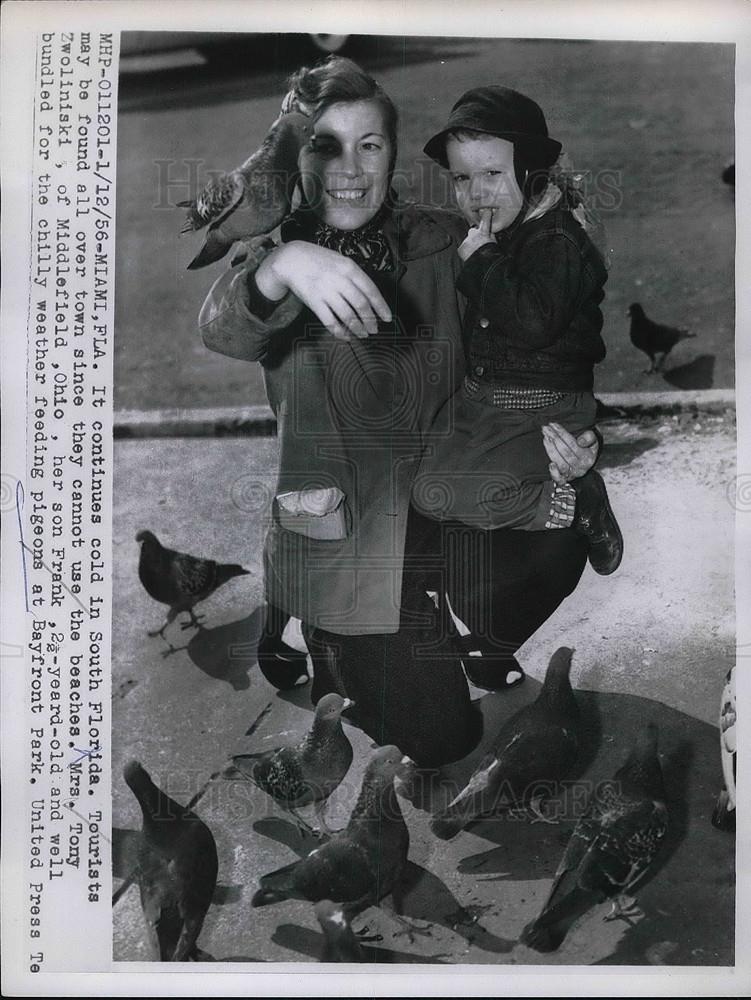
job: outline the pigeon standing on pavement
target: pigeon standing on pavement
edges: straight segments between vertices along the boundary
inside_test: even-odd
[[[138,571],[140,580],[149,595],[154,599],[169,606],[167,619],[160,629],[148,633],[151,637],[159,635],[164,638],[164,631],[180,612],[187,611],[191,620],[182,626],[183,629],[193,627],[201,628],[200,622],[193,610],[194,605],[206,599],[219,587],[235,576],[248,575],[250,571],[237,564],[219,564],[212,560],[199,558],[163,547],[151,531],[141,530],[136,536],[136,541],[141,544]]]
[[[257,753],[240,754],[233,756],[230,768],[248,778],[293,814],[302,827],[309,828],[295,812],[296,808],[312,803],[316,803],[318,817],[327,799],[343,780],[353,760],[352,745],[343,730],[341,714],[355,703],[335,693],[329,693],[319,700],[316,708],[312,727],[301,742],[293,746],[284,746]]]
[[[187,269],[199,269],[221,259],[235,242],[272,231],[288,213],[298,175],[298,155],[310,134],[310,120],[297,109],[280,115],[271,126],[260,147],[240,167],[211,179],[194,201],[178,202],[179,207],[188,208],[187,218],[181,233],[187,233],[209,227],[203,247]]]
[[[575,827],[555,876],[550,894],[539,916],[524,928],[521,938],[523,943],[541,952],[553,951],[559,947],[573,922],[594,905],[608,898],[614,898],[613,910],[607,919],[626,918],[639,912],[634,901],[628,905],[624,895],[644,876],[665,837],[669,825],[662,771],[657,752],[657,727],[651,722],[640,736],[634,749],[611,781],[598,786],[586,811]]]
[[[539,798],[555,790],[555,785],[566,777],[574,764],[580,745],[580,713],[569,679],[573,650],[562,646],[551,657],[542,688],[536,700],[516,713],[504,723],[490,751],[483,757],[466,786],[431,822],[432,831],[442,839],[450,839],[471,822],[500,808],[528,804],[535,814],[544,819],[539,810]]]
[[[143,824],[138,852],[136,879],[139,886],[141,902],[157,961],[189,961],[205,957],[196,944],[216,886],[218,862],[215,840],[207,825],[187,807],[180,806],[157,787],[139,761],[130,761],[124,768],[123,777],[139,802],[143,817]]]
[[[661,371],[667,356],[677,343],[684,339],[696,337],[696,334],[690,332],[685,328],[675,328],[657,323],[647,317],[642,306],[638,303],[632,303],[627,312],[631,319],[630,328],[630,339],[634,346],[645,353],[650,358],[651,366],[645,373],[649,373]],[[655,360],[657,355],[661,355],[658,361]]]
[[[252,906],[259,907],[290,899],[303,899],[315,902],[326,899],[345,904],[344,909],[349,918],[392,892],[397,910],[400,904],[400,880],[407,860],[409,836],[393,782],[413,762],[394,746],[386,746],[376,752],[366,769],[358,799],[346,828],[303,858],[261,877],[260,886],[252,898]]]

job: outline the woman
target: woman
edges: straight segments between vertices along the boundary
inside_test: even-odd
[[[216,281],[198,320],[206,346],[229,356],[262,362],[269,401],[277,416],[280,451],[279,483],[265,549],[266,588],[270,611],[266,646],[279,641],[286,616],[299,617],[314,666],[313,701],[334,689],[355,701],[357,723],[379,743],[394,743],[423,766],[434,766],[466,756],[480,738],[479,714],[472,709],[456,643],[447,633],[426,590],[445,589],[445,552],[430,549],[433,535],[410,510],[409,498],[419,459],[430,436],[442,431],[432,425],[436,414],[463,376],[460,305],[455,288],[458,244],[466,233],[461,220],[447,212],[395,203],[389,191],[396,154],[396,111],[390,99],[367,74],[349,60],[334,57],[314,70],[301,70],[290,83],[298,104],[311,109],[312,139],[300,155],[302,205],[281,227],[280,244],[271,248],[267,239],[250,243],[246,260]],[[597,446],[582,447],[564,433],[554,435],[553,455],[562,475],[583,473],[593,462]],[[584,566],[578,542],[574,541],[575,560],[555,546],[554,559],[568,558],[572,569],[555,603],[573,588]]]

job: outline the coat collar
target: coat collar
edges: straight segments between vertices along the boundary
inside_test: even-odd
[[[396,206],[384,224],[383,230],[393,249],[396,261],[408,261],[428,256],[446,249],[453,242],[450,231],[442,227],[436,220],[431,212],[417,205],[406,205],[402,203]]]

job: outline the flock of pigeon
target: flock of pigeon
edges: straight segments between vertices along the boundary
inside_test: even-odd
[[[353,764],[353,748],[342,726],[342,714],[353,703],[335,693],[318,701],[310,730],[299,743],[231,757],[221,775],[250,781],[292,815],[300,828],[316,836],[317,846],[306,856],[261,877],[251,903],[257,908],[292,899],[312,903],[325,938],[324,961],[378,961],[378,948],[365,948],[350,924],[359,913],[390,895],[397,914],[402,910],[403,877],[411,839],[399,802],[416,765],[395,746],[379,747],[368,762],[354,808],[345,827],[329,835],[309,826],[296,810],[314,803],[317,818]],[[645,875],[664,840],[668,825],[668,811],[657,747],[657,727],[650,722],[611,781],[598,786],[577,823],[554,878],[552,889],[539,915],[521,931],[520,941],[541,953],[557,950],[574,921],[600,901],[613,900],[612,916],[627,919],[636,912],[628,894]],[[548,794],[573,773],[584,742],[582,718],[570,681],[572,650],[563,646],[552,655],[539,696],[505,721],[462,790],[431,818],[431,831],[439,839],[450,840],[478,819],[511,810],[521,810],[543,819],[541,788]],[[152,782],[140,762],[130,761],[123,773],[142,810],[143,824],[134,874],[157,961],[206,960],[196,944],[217,883],[218,857],[213,833],[189,806],[178,805]],[[168,622],[151,636],[161,635],[180,610],[191,615],[184,627],[202,627],[192,608],[225,581],[245,571],[163,548],[152,532],[140,532],[139,577],[150,596],[169,606]]]

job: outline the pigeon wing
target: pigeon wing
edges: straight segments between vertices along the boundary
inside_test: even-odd
[[[501,780],[505,782],[514,799],[521,802],[546,790],[555,793],[555,783],[567,774],[574,762],[578,748],[578,737],[574,727],[561,725],[541,720],[519,727],[512,737],[506,741],[505,745],[497,748],[496,755],[501,765]]]
[[[301,765],[299,750],[294,747],[283,747],[262,756],[253,763],[251,770],[252,779],[261,788],[279,802],[290,805],[301,802],[304,798],[307,790]]]
[[[351,902],[369,901],[376,895],[377,877],[368,854],[362,847],[345,836],[338,836],[310,853],[307,857],[261,877],[259,889],[253,897],[252,905],[257,906],[292,898],[316,901],[328,898],[336,902]]]
[[[596,840],[581,866],[580,881],[583,887],[598,890],[609,896],[627,891],[643,876],[657,852],[667,830],[667,811],[663,803],[643,800],[638,802],[624,802],[620,816],[613,822],[606,818]]]
[[[212,560],[205,560],[181,553],[174,553],[170,568],[172,576],[179,592],[184,597],[190,597],[198,599],[208,595],[212,590],[216,574],[216,563]]]
[[[181,204],[189,209],[186,220],[181,230],[181,234],[197,231],[211,224],[212,228],[218,226],[234,209],[242,199],[244,191],[244,183],[242,175],[238,169],[227,173],[222,173],[210,179],[195,201]]]
[[[170,961],[182,930],[182,919],[178,904],[178,885],[167,860],[161,857],[158,852],[144,845],[139,854],[137,877],[141,902],[153,954],[163,961]]]

